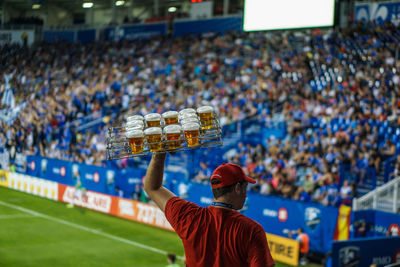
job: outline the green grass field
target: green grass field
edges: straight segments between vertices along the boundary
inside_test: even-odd
[[[184,254],[183,247],[179,238],[175,233],[141,224],[93,211],[80,208],[67,209],[64,203],[49,200],[13,190],[0,187],[0,266],[113,266],[167,266],[165,252],[172,252],[180,256]],[[281,267],[289,265],[277,263],[276,266]]]

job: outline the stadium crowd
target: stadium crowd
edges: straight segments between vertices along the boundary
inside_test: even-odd
[[[351,199],[356,193],[356,186],[363,183],[373,169],[379,174],[386,159],[396,156],[396,141],[400,134],[396,130],[399,122],[400,102],[398,47],[400,32],[393,24],[361,23],[342,30],[313,30],[306,34],[299,31],[280,33],[210,33],[171,39],[165,37],[116,43],[102,41],[87,45],[62,43],[53,44],[39,43],[28,49],[13,45],[0,46],[1,78],[0,97],[5,93],[8,79],[17,105],[28,104],[10,126],[4,121],[0,122],[0,147],[7,147],[12,161],[16,152],[75,161],[98,165],[104,165],[106,129],[112,125],[119,125],[129,114],[142,114],[209,105],[216,107],[222,126],[248,118],[257,118],[267,129],[277,121],[287,123],[287,134],[284,139],[270,138],[267,146],[240,143],[230,160],[245,166],[250,175],[257,178],[260,183],[251,189],[264,194],[278,194],[303,201],[320,201],[327,205],[334,205]],[[99,113],[106,115],[96,129],[81,130],[71,122]],[[345,183],[339,187],[339,167],[342,162],[350,167]],[[0,109],[9,108],[9,104],[2,102]]]

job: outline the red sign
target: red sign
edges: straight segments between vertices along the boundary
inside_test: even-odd
[[[400,249],[398,249],[395,253],[393,259],[393,263],[400,263]]]
[[[157,207],[152,205],[136,201],[130,200],[90,191],[82,192],[74,187],[58,184],[58,200],[67,203],[74,203],[74,205],[79,206],[109,214],[119,217],[138,222],[161,228],[172,231],[173,229],[165,217],[164,213]]]
[[[60,174],[63,178],[64,177],[66,173],[66,169],[63,165],[60,169]]]
[[[282,207],[278,210],[278,218],[280,222],[285,222],[288,218],[288,212],[286,208]]]
[[[100,179],[99,174],[100,173],[96,172],[93,174],[93,181],[96,183],[100,182],[99,181],[99,177]]]
[[[394,223],[390,225],[388,229],[390,235],[392,236],[396,236],[400,235],[400,226],[398,224]]]
[[[30,166],[31,170],[34,171],[36,166],[35,165],[35,161],[31,161]]]
[[[63,185],[59,184],[59,200],[68,203],[72,203],[75,205],[87,208],[105,213],[111,213],[111,204],[112,200],[110,195],[102,194],[96,192],[90,191],[83,192],[83,191],[74,187],[68,186]]]

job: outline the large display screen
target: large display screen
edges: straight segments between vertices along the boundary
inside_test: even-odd
[[[244,18],[243,27],[244,31],[259,31],[268,30],[289,29],[302,28],[321,27],[334,26],[334,14],[335,0],[245,0],[244,11]]]

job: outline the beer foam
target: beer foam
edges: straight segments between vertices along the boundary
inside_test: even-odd
[[[182,130],[181,126],[180,126],[176,124],[171,124],[173,125],[169,125],[164,128],[164,133],[166,134],[181,133],[181,128]]]
[[[192,131],[199,130],[200,127],[198,123],[185,123],[187,124],[183,124],[182,129],[185,131]]]
[[[198,118],[190,117],[191,118],[186,118],[181,120],[181,124],[183,125],[189,123],[197,123],[198,125],[199,121]]]
[[[189,118],[194,118],[198,119],[198,117],[196,113],[187,113],[182,115],[181,114],[180,119],[183,120]]]
[[[126,123],[126,127],[144,126],[142,125],[144,125],[144,122],[141,120],[132,120]]]
[[[157,121],[161,119],[161,115],[157,113],[151,113],[146,115],[144,116],[146,117],[144,117],[146,121]]]
[[[142,122],[144,118],[142,117],[144,116],[138,115],[134,115],[132,116],[131,116],[127,118],[127,122],[137,120],[141,120]]]
[[[197,111],[199,113],[209,113],[214,111],[213,107],[209,106],[202,106],[198,108]]]
[[[162,129],[159,127],[152,127],[148,128],[144,131],[145,135],[161,134],[160,135],[162,134]]]
[[[133,130],[143,130],[144,126],[142,125],[136,125],[132,126],[126,126],[125,129],[127,132]]]
[[[168,112],[164,112],[162,115],[163,118],[173,118],[178,116],[178,112],[176,111],[166,111]]]
[[[143,131],[141,130],[131,130],[127,132],[126,131],[125,136],[128,138],[137,138],[145,136],[143,135]]]
[[[179,110],[179,115],[181,116],[188,113],[197,113],[195,112],[197,111],[192,108],[187,108],[185,109],[184,109],[180,111]]]

